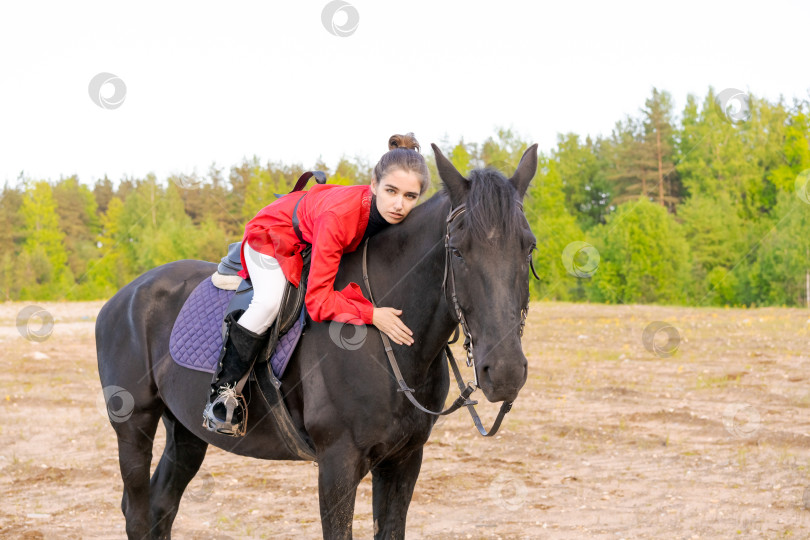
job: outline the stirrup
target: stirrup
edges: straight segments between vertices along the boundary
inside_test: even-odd
[[[203,427],[210,431],[234,437],[239,437],[244,436],[246,432],[247,414],[247,406],[244,398],[242,394],[236,392],[234,388],[226,385],[220,389],[217,397],[206,405],[203,415]],[[226,416],[225,420],[218,419],[214,414],[213,408],[220,404],[226,408]],[[236,423],[232,423],[237,409],[241,409],[242,415],[242,420]]]

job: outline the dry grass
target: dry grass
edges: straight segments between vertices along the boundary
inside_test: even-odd
[[[409,515],[408,538],[810,538],[810,477],[810,391],[808,384],[810,319],[801,309],[709,309],[533,303],[523,343],[531,367],[528,381],[496,440],[481,439],[462,411],[439,424],[426,448],[426,457]],[[124,521],[119,508],[122,487],[113,432],[96,403],[100,392],[94,355],[93,320],[102,303],[43,304],[55,316],[54,334],[41,344],[24,340],[15,329],[16,314],[25,304],[0,304],[0,470],[0,536],[4,538],[122,538]],[[317,470],[312,464],[259,462],[210,449],[202,471],[188,489],[175,525],[176,538],[319,538]],[[642,332],[652,321],[665,321],[676,327],[682,339],[674,356],[658,357],[643,347]],[[365,538],[372,537],[371,482],[365,478],[358,491],[354,534]],[[487,424],[495,415],[497,406],[485,403],[478,408]],[[159,430],[155,463],[164,439]]]

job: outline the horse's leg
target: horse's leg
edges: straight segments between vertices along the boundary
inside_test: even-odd
[[[124,488],[121,506],[126,522],[127,538],[134,539],[150,538],[149,499],[149,479],[154,437],[161,413],[160,409],[147,409],[137,408],[127,420],[113,423],[118,441],[119,462]]]
[[[368,466],[366,461],[353,444],[341,445],[336,444],[318,456],[319,480],[319,500],[323,534],[324,540],[339,540],[352,538],[352,526],[357,486],[368,471]]]
[[[404,458],[394,459],[383,461],[372,468],[374,532],[374,539],[396,540],[405,538],[405,531],[407,512],[421,467],[423,451],[422,446]]]
[[[170,538],[172,525],[178,511],[181,498],[186,487],[198,471],[204,459],[208,444],[189,431],[168,410],[162,415],[166,431],[166,444],[160,461],[151,480],[150,497],[151,501],[150,506],[151,522],[153,527],[152,538]]]

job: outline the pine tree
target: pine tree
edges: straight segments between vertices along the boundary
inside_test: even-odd
[[[678,201],[678,184],[673,160],[674,130],[672,124],[672,108],[670,95],[666,92],[660,92],[654,87],[652,97],[646,100],[641,119],[627,118],[622,122],[618,122],[607,145],[607,149],[612,159],[612,169],[607,173],[607,178],[613,185],[616,203],[626,202],[637,198],[654,199],[663,206],[673,209]]]
[[[112,183],[105,174],[105,177],[96,181],[93,189],[93,193],[96,201],[97,211],[101,214],[106,213],[109,202],[115,194]]]
[[[605,141],[605,153],[609,162],[606,175],[613,197],[613,202],[618,204],[642,198],[649,199],[648,182],[650,178],[652,163],[647,160],[642,145],[642,128],[638,121],[629,117],[622,121],[617,122],[611,134],[610,138]]]
[[[673,195],[673,177],[676,170],[672,159],[674,142],[673,136],[671,95],[667,92],[660,92],[654,88],[652,97],[646,100],[643,110],[643,138],[644,162],[652,165],[654,180],[657,185],[656,196],[658,203],[672,209],[679,199]]]

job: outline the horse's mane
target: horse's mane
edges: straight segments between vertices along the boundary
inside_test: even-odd
[[[487,168],[473,170],[469,175],[470,188],[466,200],[467,211],[465,219],[466,231],[475,242],[497,242],[499,237],[513,237],[519,233],[521,223],[519,219],[522,215],[516,203],[517,195],[515,187],[497,170]]]
[[[468,176],[469,186],[466,201],[467,211],[464,216],[465,234],[469,234],[474,242],[498,242],[501,237],[507,238],[516,236],[522,228],[522,220],[523,214],[516,203],[519,199],[515,188],[509,180],[495,169],[474,169]],[[439,208],[449,203],[449,195],[445,187],[428,200],[414,208],[413,212],[400,226],[388,228],[377,236],[401,235],[410,236],[424,229],[425,224],[424,217],[435,213],[436,219],[444,223],[449,207],[442,212]]]

